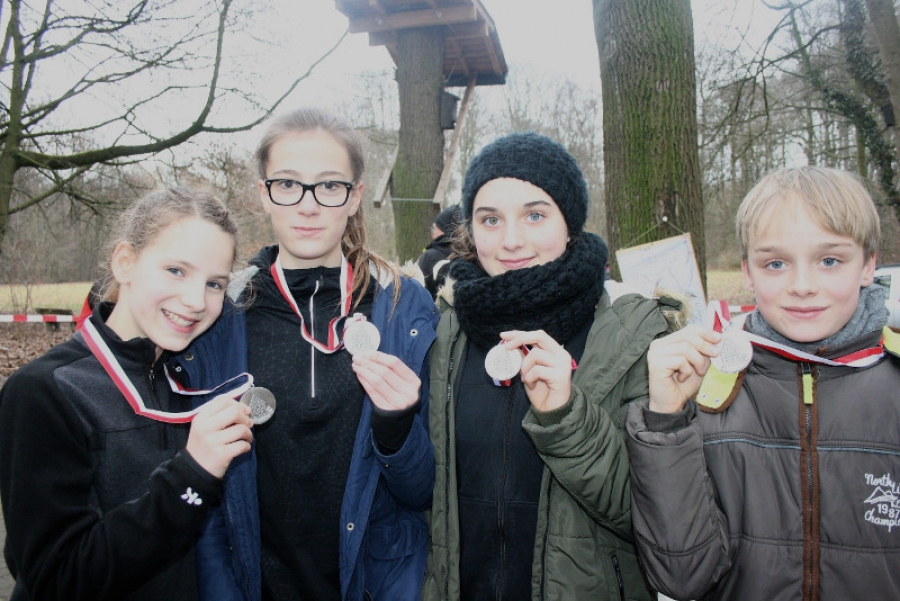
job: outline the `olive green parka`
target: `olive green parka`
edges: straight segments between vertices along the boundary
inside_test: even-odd
[[[627,403],[648,394],[647,352],[650,342],[670,329],[658,301],[631,292],[613,300],[605,289],[597,308],[582,358],[573,378],[572,396],[565,409],[541,415],[531,408],[522,422],[544,463],[532,572],[532,601],[620,600],[655,599],[638,565],[631,527],[629,469],[623,432]],[[452,306],[443,312],[431,354],[429,417],[430,433],[435,449],[436,478],[430,521],[430,548],[422,595],[424,601],[457,601],[460,597],[459,572],[459,539],[456,468],[455,391],[466,340]]]

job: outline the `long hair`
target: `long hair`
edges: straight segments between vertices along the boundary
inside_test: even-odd
[[[318,108],[304,107],[275,118],[268,126],[256,150],[257,167],[260,178],[265,179],[271,148],[280,138],[288,134],[315,131],[322,131],[331,135],[347,151],[355,185],[361,180],[365,167],[362,141],[353,127],[344,119]],[[341,250],[355,271],[351,293],[354,308],[358,305],[370,284],[372,266],[379,273],[390,272],[394,286],[394,305],[399,300],[400,282],[397,267],[369,249],[363,206],[361,201],[355,214],[350,216],[341,240]]]

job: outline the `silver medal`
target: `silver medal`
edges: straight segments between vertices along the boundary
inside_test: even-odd
[[[522,353],[518,348],[510,350],[501,344],[490,349],[485,358],[485,369],[488,375],[492,378],[499,381],[509,380],[519,373],[522,363]]]
[[[269,390],[263,387],[253,387],[241,396],[240,401],[243,404],[250,407],[251,411],[251,419],[255,425],[259,425],[268,421],[273,415],[275,411],[276,403],[274,396]]]
[[[723,332],[723,338],[720,344],[720,354],[716,357],[711,358],[711,363],[715,368],[724,373],[738,373],[747,367],[752,360],[753,350],[752,343],[743,330],[729,328]]]
[[[359,320],[351,323],[347,326],[344,332],[343,341],[344,346],[351,355],[356,355],[377,350],[380,344],[380,334],[376,326],[369,321]]]

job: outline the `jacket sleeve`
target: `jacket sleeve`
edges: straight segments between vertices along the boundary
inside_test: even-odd
[[[557,480],[594,521],[616,532],[627,540],[631,540],[630,513],[629,468],[624,439],[607,412],[597,404],[588,402],[582,390],[574,386],[567,413],[558,421],[544,422],[538,419],[533,411],[527,412],[523,425],[531,437],[544,462]]]
[[[625,540],[632,541],[629,464],[624,437],[624,417],[629,402],[648,395],[648,372],[646,353],[652,339],[665,331],[666,325],[655,304],[632,294],[612,309],[608,307],[600,309],[579,368],[585,370],[573,381],[571,401],[555,412],[539,413],[532,409],[526,415],[524,426],[553,476],[567,492],[592,519]]]
[[[627,418],[627,444],[631,462],[632,515],[636,543],[650,582],[659,591],[676,598],[700,598],[722,578],[731,566],[729,536],[725,519],[716,502],[713,484],[707,472],[702,447],[703,437],[696,415],[696,405],[691,403],[687,427],[665,432],[655,432],[648,429],[645,413],[648,409],[648,401],[640,401],[629,408]]]
[[[220,489],[220,483],[196,464],[184,450],[154,470],[148,480],[146,493],[103,513],[92,502],[93,467],[80,420],[52,380],[50,369],[12,377],[0,393],[0,490],[7,529],[6,557],[13,577],[22,581],[32,599],[98,600],[122,598],[163,571],[175,559],[182,557],[194,546],[196,533]],[[200,503],[190,503],[182,495],[197,492]]]
[[[381,472],[388,489],[400,504],[412,510],[419,511],[430,508],[435,478],[434,452],[428,431],[429,363],[426,355],[419,375],[421,383],[419,407],[410,431],[403,445],[397,452],[390,455],[382,454],[373,438],[372,448],[380,466]]]

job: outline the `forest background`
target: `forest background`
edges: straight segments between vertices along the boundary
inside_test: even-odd
[[[347,22],[330,1],[241,3],[219,0],[198,13],[189,1],[147,0],[107,4],[112,13],[140,8],[147,16],[136,39],[125,39],[112,21],[88,45],[44,46],[57,54],[28,75],[33,98],[66,100],[43,105],[44,133],[30,142],[43,153],[61,155],[129,145],[137,138],[160,140],[184,128],[178,117],[193,116],[206,100],[204,83],[220,58],[219,90],[204,131],[160,152],[105,157],[88,166],[52,169],[40,164],[14,171],[13,192],[0,240],[0,285],[81,282],[94,280],[111,222],[131,200],[164,183],[211,186],[237,215],[241,228],[241,256],[246,259],[273,239],[259,207],[252,150],[266,116],[303,104],[323,105],[348,117],[365,135],[368,150],[366,214],[375,250],[395,259],[398,236],[391,211],[375,207],[371,195],[397,145],[399,121],[395,73],[384,48],[366,46],[365,33],[341,37]],[[884,240],[879,256],[881,264],[899,261],[896,134],[884,66],[864,0],[751,1],[745,0],[694,0],[697,125],[706,256],[709,269],[732,270],[740,267],[731,220],[742,196],[766,171],[787,165],[816,164],[857,171],[867,182],[882,211]],[[554,32],[550,13],[523,35],[544,63],[513,60],[523,37],[513,20],[500,22],[501,16],[517,10],[519,24],[530,13],[518,2],[483,0],[484,8],[494,16],[510,69],[506,85],[476,88],[463,131],[450,194],[453,203],[468,161],[484,143],[506,132],[533,129],[562,141],[578,160],[587,177],[592,201],[588,229],[605,236],[608,230],[604,194],[603,125],[597,50],[589,1],[559,2],[552,11],[570,28]],[[115,45],[129,45],[138,53],[150,42],[174,51],[154,57],[162,70],[129,73],[112,59],[96,59]],[[8,31],[17,7],[32,20],[41,15],[23,0],[6,0],[0,13],[0,30]],[[6,42],[0,60],[0,85],[8,95],[16,67]],[[104,81],[66,97],[66,73]],[[35,309],[27,294],[5,310],[26,311]],[[0,144],[6,143],[11,120],[0,113]],[[78,0],[58,3],[73,15],[84,5]],[[624,248],[648,241],[637,236],[620,244]],[[229,6],[226,22],[216,21]]]

